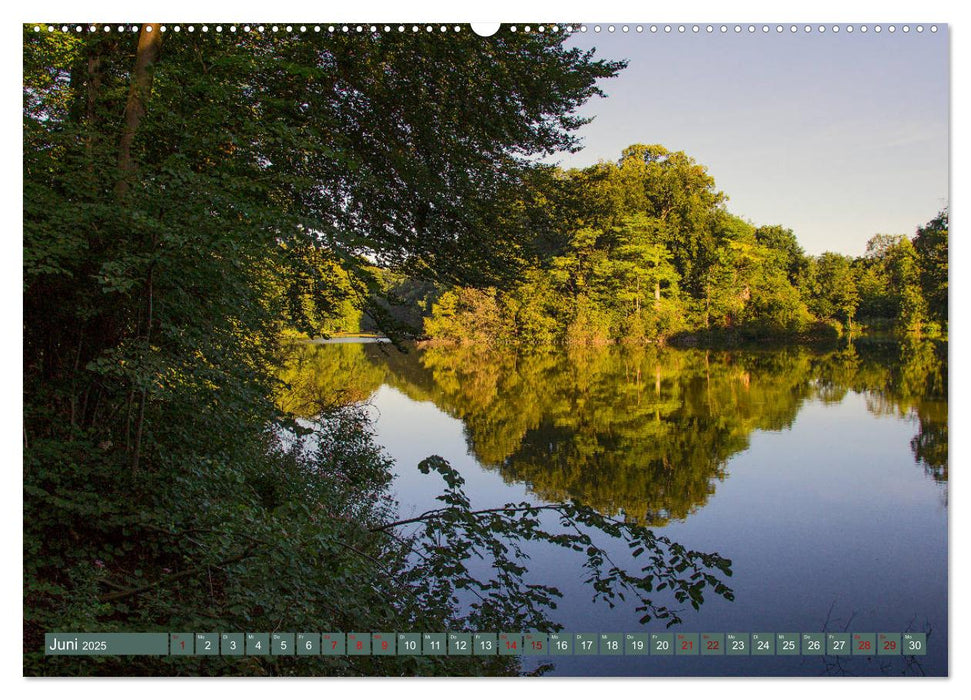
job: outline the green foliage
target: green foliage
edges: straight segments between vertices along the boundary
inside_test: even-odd
[[[814,322],[798,286],[806,284],[809,262],[790,231],[777,226],[757,228],[722,209],[724,198],[705,169],[683,153],[656,146],[633,145],[624,150],[619,160],[531,181],[520,204],[525,211],[541,206],[546,210],[535,260],[518,280],[490,292],[501,315],[508,295],[516,299],[515,313],[476,325],[471,307],[455,315],[451,302],[433,309],[424,331],[435,340],[450,342],[482,336],[483,328],[502,328],[502,334],[489,337],[488,343],[544,344],[551,341],[572,344],[602,344],[619,340],[626,342],[661,342],[683,332],[722,329],[753,337],[805,334]],[[537,186],[545,191],[543,197],[535,193]],[[482,306],[483,313],[496,311]]]
[[[937,336],[946,326],[947,302],[947,215],[945,211],[933,221],[919,230],[913,241],[903,236],[877,235],[869,241],[865,258],[857,262],[857,285],[860,292],[860,316],[870,321],[883,319],[889,321],[904,334],[916,336]]]
[[[946,208],[933,220],[918,230],[913,242],[914,247],[917,252],[920,271],[920,282],[922,294],[926,302],[929,318],[941,328],[946,330],[948,323],[948,237],[949,213]]]
[[[630,343],[661,342],[680,336],[696,341],[702,335],[730,342],[776,338],[821,340],[860,330],[859,317],[870,326],[889,326],[904,334],[938,337],[947,327],[947,210],[919,231],[912,242],[901,236],[875,235],[861,259],[829,253],[808,258],[791,230],[778,225],[757,227],[725,210],[723,197],[705,168],[683,153],[639,144],[626,147],[617,163],[603,162],[582,170],[546,171],[526,184],[513,208],[534,227],[532,252],[518,278],[487,290],[495,305],[466,303],[460,313],[453,312],[454,299],[431,309],[424,333],[435,341],[530,345],[557,343],[598,345],[618,341]],[[471,301],[475,294],[467,289],[461,293]]]
[[[755,231],[756,240],[761,245],[778,252],[779,256],[779,262],[785,271],[791,285],[798,288],[804,284],[810,264],[810,260],[806,255],[792,230],[776,225],[758,227]]]
[[[466,287],[461,287],[443,293],[432,306],[432,315],[425,320],[425,333],[435,338],[447,340],[461,344],[474,344],[487,346],[495,342],[501,342],[509,337],[509,326],[506,315],[501,313],[495,289],[479,290]]]
[[[576,147],[577,107],[600,91],[595,84],[624,66],[563,45],[565,34],[425,35],[318,36],[311,33],[197,33],[35,32],[25,25],[23,105],[24,197],[24,644],[26,674],[253,673],[444,673],[441,661],[360,659],[301,660],[113,659],[46,659],[38,652],[44,631],[64,630],[279,629],[282,624],[309,629],[447,628],[459,621],[452,600],[418,596],[401,580],[415,574],[410,556],[421,541],[403,542],[380,529],[393,520],[387,485],[390,465],[373,443],[363,414],[334,406],[359,397],[375,378],[363,373],[354,384],[335,385],[326,375],[303,381],[313,359],[286,357],[280,338],[284,325],[309,334],[356,330],[366,313],[372,323],[395,320],[378,298],[393,287],[385,273],[479,285],[516,269],[531,241],[491,235],[504,216],[502,206],[538,169],[534,156]],[[458,673],[515,673],[509,661],[473,659],[449,667]],[[521,606],[523,590],[496,590],[494,597]]]
[[[810,270],[811,285],[810,310],[820,318],[840,321],[848,325],[853,321],[860,298],[853,272],[852,261],[849,257],[833,253],[824,253],[813,261]]]

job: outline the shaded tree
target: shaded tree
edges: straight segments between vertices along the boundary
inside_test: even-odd
[[[922,293],[927,305],[929,317],[943,328],[948,327],[948,239],[949,211],[945,209],[924,226],[919,228],[913,242],[914,247],[917,252],[920,271],[920,282]]]

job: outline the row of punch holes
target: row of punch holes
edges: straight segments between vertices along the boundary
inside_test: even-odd
[[[577,24],[573,25],[542,24],[538,25],[506,25],[501,31],[529,33],[561,32],[572,33],[602,32],[615,33],[708,33],[734,34],[805,33],[874,32],[905,33],[926,31],[924,25],[826,25],[765,24],[731,25],[666,24],[662,25],[597,25]],[[344,34],[356,33],[361,34],[436,32],[443,33],[468,31],[463,25],[400,24],[396,25],[352,24],[326,25],[212,25],[163,25],[159,25],[159,31],[186,32],[259,32],[286,32]],[[138,32],[142,25],[58,25],[35,25],[34,31],[63,32]],[[935,24],[926,28],[934,34],[939,30]]]

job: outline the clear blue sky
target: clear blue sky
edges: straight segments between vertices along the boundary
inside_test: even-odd
[[[629,59],[629,66],[617,77],[600,83],[608,98],[594,98],[579,113],[596,118],[580,130],[584,150],[554,159],[565,167],[583,167],[603,159],[612,161],[631,143],[659,143],[672,150],[682,150],[708,167],[718,186],[729,198],[728,210],[759,225],[778,223],[793,229],[808,254],[831,250],[853,255],[863,254],[867,240],[876,233],[913,235],[917,226],[930,220],[948,201],[949,50],[946,24],[933,33],[872,32],[798,33],[755,32],[729,33],[692,33],[689,25],[684,33],[634,33],[588,31],[569,38],[568,45],[595,47],[600,57]]]

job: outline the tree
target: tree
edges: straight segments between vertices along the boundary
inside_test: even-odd
[[[724,195],[715,189],[714,179],[707,173],[707,168],[682,152],[672,152],[659,145],[634,144],[625,148],[609,181],[614,192],[615,210],[620,217],[638,214],[645,214],[658,220],[662,225],[658,230],[661,243],[671,251],[675,268],[681,280],[694,292],[699,290],[701,271],[713,247],[709,224],[717,209],[725,200]]]
[[[920,334],[928,317],[927,303],[922,294],[918,254],[913,244],[904,236],[876,235],[868,242],[866,258],[863,262],[860,287],[862,292],[861,307],[865,306],[869,314],[891,319],[905,333]]]
[[[860,299],[853,273],[851,258],[836,253],[826,252],[815,259],[812,269],[812,274],[810,310],[821,318],[837,320],[848,325],[852,322]]]
[[[755,231],[756,241],[765,247],[777,251],[780,255],[780,263],[785,270],[790,284],[796,287],[801,287],[805,282],[805,277],[809,267],[809,260],[792,230],[778,225],[758,227]]]
[[[927,319],[927,305],[920,286],[920,272],[917,252],[909,239],[903,238],[887,255],[886,264],[889,275],[890,289],[897,303],[897,321],[901,328],[909,333],[920,334]]]
[[[929,223],[919,228],[912,242],[917,253],[920,270],[920,283],[923,296],[927,304],[929,317],[946,330],[948,322],[948,239],[949,211],[945,209]]]

